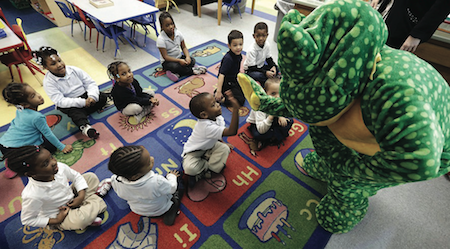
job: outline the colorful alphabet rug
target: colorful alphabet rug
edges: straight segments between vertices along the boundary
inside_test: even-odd
[[[223,139],[235,146],[228,159],[225,170],[220,174],[213,174],[211,178],[201,180],[183,196],[179,214],[172,226],[165,226],[161,218],[142,217],[131,212],[129,206],[111,190],[104,198],[108,206],[107,211],[102,215],[103,223],[100,227],[90,227],[81,231],[63,231],[25,226],[20,223],[21,192],[29,180],[25,178],[4,179],[4,163],[0,163],[0,248],[210,248],[324,248],[331,235],[318,225],[314,211],[321,198],[327,192],[325,184],[303,175],[298,169],[298,162],[313,149],[306,124],[296,120],[289,133],[289,137],[279,146],[268,146],[259,151],[255,150],[254,141],[247,128],[246,118],[250,110],[247,104],[240,109],[240,128],[237,135]],[[162,175],[174,169],[182,170],[180,154],[197,121],[188,108],[190,98],[201,92],[213,92],[216,87],[218,67],[223,56],[228,50],[226,44],[213,40],[189,50],[198,63],[209,68],[206,74],[186,77],[175,83],[168,79],[160,64],[156,63],[135,71],[134,76],[143,88],[154,90],[160,103],[150,114],[138,122],[132,117],[123,116],[113,105],[99,113],[90,115],[91,124],[101,133],[99,140],[91,140],[82,135],[67,116],[52,107],[42,110],[55,134],[65,143],[73,145],[74,151],[68,154],[56,153],[55,157],[81,173],[94,172],[101,180],[112,175],[107,168],[108,158],[117,147],[134,144],[145,146],[155,159],[154,171]],[[223,107],[223,115],[228,125],[231,120],[231,112]],[[112,83],[108,82],[100,86],[101,91],[110,91]],[[7,129],[8,125],[0,128],[0,137]]]

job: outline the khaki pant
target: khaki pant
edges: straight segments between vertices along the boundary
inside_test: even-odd
[[[220,173],[220,172],[224,167],[227,160],[229,154],[231,150],[226,144],[218,141],[214,146],[214,147],[206,151],[202,150],[194,151],[186,154],[183,158],[182,164],[184,169],[184,173],[192,176],[197,175],[204,171],[208,170],[208,169],[216,173]]]
[[[82,175],[85,179],[89,187],[86,189],[85,198],[80,207],[74,209],[70,209],[68,214],[64,220],[58,227],[62,230],[83,230],[93,222],[97,215],[106,211],[107,206],[103,199],[97,195],[95,193],[99,184],[99,179],[93,172],[89,172]]]

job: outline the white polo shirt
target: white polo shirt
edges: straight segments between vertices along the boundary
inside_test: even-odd
[[[216,117],[215,121],[208,119],[199,119],[195,126],[191,135],[188,139],[184,146],[182,157],[187,153],[198,150],[207,150],[213,148],[215,144],[218,140],[222,139],[224,129],[226,128],[224,119],[222,115]]]
[[[253,42],[249,48],[247,52],[245,61],[244,62],[244,70],[248,70],[248,67],[255,66],[256,64],[257,68],[261,68],[264,66],[266,59],[272,57],[270,49],[270,45],[267,39],[262,49],[254,40]]]
[[[157,47],[160,48],[164,48],[166,49],[169,56],[171,57],[178,58],[176,59],[181,58],[182,54],[181,47],[181,42],[185,40],[181,32],[176,29],[175,30],[174,40],[170,39],[164,31],[161,31],[161,32],[157,39]],[[165,61],[162,55],[161,54],[160,58],[161,64]]]

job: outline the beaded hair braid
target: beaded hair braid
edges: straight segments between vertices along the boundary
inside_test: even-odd
[[[52,47],[44,46],[37,51],[33,51],[33,56],[36,60],[37,64],[44,66],[46,66],[45,63],[46,59],[52,55],[55,54],[59,56],[58,52],[54,49]]]
[[[108,164],[108,168],[112,173],[126,178],[130,178],[138,173],[140,168],[142,167],[141,162],[140,163],[143,150],[142,146],[129,145],[131,146],[124,146],[119,148],[113,152],[111,156]]]
[[[116,61],[111,63],[110,63],[107,68],[107,72],[108,76],[112,81],[113,79],[114,81],[115,77],[119,78],[118,71],[118,66],[122,64],[123,64],[127,65],[128,64],[122,61]]]
[[[38,155],[42,148],[39,146],[22,146],[24,147],[14,148],[9,150],[4,156],[6,159],[5,163],[6,163],[9,169],[15,172],[19,175],[23,176],[33,168],[33,166],[29,167],[31,166]]]

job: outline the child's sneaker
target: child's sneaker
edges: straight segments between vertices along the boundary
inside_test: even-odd
[[[91,138],[97,139],[98,138],[100,134],[92,127],[88,124],[84,125],[86,126],[81,126],[80,128],[82,132],[82,134],[83,134],[88,137]]]
[[[204,74],[207,72],[207,68],[203,66],[197,66],[192,68],[193,72],[195,75]]]
[[[111,188],[111,178],[106,178],[100,182],[96,191],[96,194],[101,197],[104,197],[108,192]]]
[[[174,73],[173,73],[170,71],[166,71],[166,76],[171,80],[175,82],[178,81],[178,80],[180,76],[178,74]]]
[[[103,220],[101,219],[103,218],[97,217],[96,217],[93,222],[92,222],[90,226],[99,226],[101,225]]]

